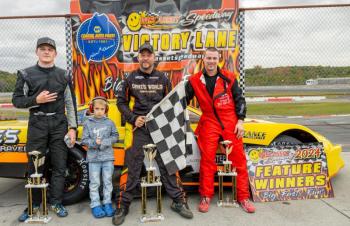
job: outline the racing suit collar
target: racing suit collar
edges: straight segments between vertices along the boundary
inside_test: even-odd
[[[39,70],[46,72],[50,71],[54,69],[55,69],[56,66],[54,65],[51,67],[41,67],[37,61],[37,64],[36,65]]]
[[[155,68],[153,68],[152,72],[149,74],[145,72],[144,72],[140,69],[138,69],[138,72],[139,74],[145,76],[143,77],[147,77],[154,74],[155,70]]]

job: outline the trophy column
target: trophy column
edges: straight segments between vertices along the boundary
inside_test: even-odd
[[[47,184],[45,178],[42,178],[43,174],[39,174],[37,170],[41,161],[44,161],[44,157],[40,159],[39,158],[40,152],[36,151],[31,151],[33,152],[29,152],[29,155],[32,159],[34,164],[35,172],[35,173],[30,175],[30,179],[29,177],[25,186],[26,190],[27,188],[28,208],[28,212],[29,218],[24,222],[27,223],[48,223],[51,219],[52,218],[48,216],[47,201],[47,192],[48,182]],[[34,188],[41,189],[42,197],[42,212],[41,214],[39,209],[33,209],[33,193],[32,193]]]
[[[152,162],[156,155],[156,145],[152,144],[148,144],[143,146],[144,152],[146,158],[149,162],[149,167],[146,168],[147,173],[146,177],[141,178],[141,188],[142,192],[141,199],[141,205],[142,215],[140,218],[141,223],[148,222],[160,221],[164,220],[164,216],[162,213],[162,206],[161,201],[162,203],[161,190],[162,184],[160,180],[160,177],[156,177],[155,174],[156,169],[152,164]],[[157,193],[157,198],[156,202],[157,204],[156,214],[148,214],[147,211],[147,188],[149,187],[156,187]]]
[[[220,142],[225,148],[226,159],[223,163],[223,169],[218,171],[219,187],[218,201],[217,204],[220,207],[238,207],[237,199],[236,182],[237,173],[235,168],[232,167],[232,162],[228,160],[228,156],[232,151],[233,146],[229,147],[227,146],[232,143],[231,141],[227,140]],[[223,192],[224,184],[224,177],[231,177],[232,186],[231,195],[229,196],[224,200],[224,190]]]

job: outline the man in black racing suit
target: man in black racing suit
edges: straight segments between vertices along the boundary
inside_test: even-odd
[[[132,144],[131,148],[126,150],[125,163],[128,168],[128,176],[125,189],[121,191],[117,200],[117,210],[112,221],[114,225],[119,225],[123,223],[128,212],[129,206],[133,198],[133,192],[140,181],[140,176],[143,165],[144,157],[143,146],[153,142],[149,132],[145,126],[145,116],[149,113],[153,106],[159,103],[167,94],[171,90],[171,85],[167,77],[161,72],[156,70],[154,67],[155,56],[153,48],[148,42],[139,47],[138,59],[140,66],[139,70],[134,71],[126,78],[122,82],[118,90],[117,97],[117,104],[118,108],[123,115],[126,121],[134,126]],[[181,186],[177,181],[176,175],[169,175],[158,151],[155,159],[158,165],[161,176],[161,180],[168,194],[174,200],[170,208],[185,218],[193,218],[193,215],[187,204],[184,192]]]
[[[29,116],[26,149],[28,153],[35,150],[40,152],[39,159],[45,160],[49,150],[52,173],[50,184],[50,198],[51,210],[55,212],[59,217],[64,217],[69,214],[62,204],[62,199],[64,188],[67,155],[68,149],[64,140],[66,133],[70,139],[71,145],[75,144],[77,123],[76,118],[75,100],[71,85],[71,79],[66,71],[54,65],[54,61],[57,54],[56,49],[55,41],[47,37],[44,37],[37,40],[36,52],[38,59],[37,65],[18,71],[18,75],[12,101],[15,107],[20,108],[29,108],[30,115]],[[34,211],[39,208],[41,201],[41,191],[38,189],[33,189],[33,203]],[[29,155],[28,160],[28,177],[35,172],[33,161]],[[29,218],[28,212],[26,209],[17,220],[22,222]],[[39,173],[43,172],[43,163],[38,168]],[[64,110],[67,109],[67,118]]]

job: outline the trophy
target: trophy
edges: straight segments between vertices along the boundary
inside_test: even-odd
[[[156,169],[152,164],[152,162],[155,157],[157,152],[155,144],[148,144],[143,146],[144,152],[146,158],[149,162],[149,166],[146,169],[147,175],[141,179],[141,186],[142,194],[141,201],[142,215],[140,218],[141,223],[150,222],[160,221],[164,220],[164,215],[162,214],[161,195],[161,190],[162,184],[160,180],[160,177],[156,177],[155,174]],[[150,187],[156,187],[157,199],[156,198],[157,206],[156,214],[150,213],[152,214],[147,214],[147,188]]]
[[[27,188],[28,208],[28,214],[29,218],[27,219],[26,219],[25,223],[48,223],[51,219],[52,218],[48,216],[47,199],[47,194],[48,182],[47,184],[45,178],[42,178],[43,175],[38,173],[38,167],[43,164],[44,164],[45,157],[39,158],[40,152],[38,151],[33,151],[28,153],[31,158],[32,158],[34,164],[35,172],[35,173],[30,175],[30,179],[29,177],[25,186],[26,190]],[[33,189],[41,189],[42,197],[42,212],[40,215],[40,210],[35,208],[34,210],[33,205],[33,199],[32,195]]]
[[[232,162],[228,160],[228,156],[232,151],[233,146],[229,147],[227,146],[232,143],[231,141],[227,140],[220,142],[225,148],[226,159],[223,163],[223,169],[219,169],[218,173],[219,183],[219,195],[217,205],[220,207],[238,207],[237,199],[236,184],[236,179],[237,173],[235,168],[232,168]],[[224,197],[223,186],[224,186],[223,181],[224,177],[231,177],[232,183],[232,188],[231,195],[225,198],[227,199],[225,201],[223,195]]]

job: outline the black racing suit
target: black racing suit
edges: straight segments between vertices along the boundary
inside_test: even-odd
[[[52,175],[50,183],[50,198],[49,202],[52,204],[60,204],[62,201],[64,186],[67,156],[68,149],[64,141],[64,136],[66,135],[68,128],[77,128],[75,102],[75,100],[72,89],[70,79],[66,71],[55,66],[48,68],[43,68],[37,65],[18,71],[18,75],[12,101],[15,107],[20,108],[29,108],[30,116],[29,114],[26,150],[29,152],[36,150],[41,153],[38,158],[47,157],[48,151],[50,152],[50,161],[52,169]],[[40,104],[36,104],[36,97],[44,90],[57,93],[57,99],[52,102]],[[41,192],[36,189],[33,193],[33,204],[38,205],[41,203]],[[28,155],[28,177],[34,172],[33,159]],[[38,168],[39,173],[43,173],[44,165]],[[67,109],[67,118],[64,110]]]
[[[118,108],[128,122],[134,126],[137,116],[145,116],[149,113],[153,106],[159,103],[171,89],[171,85],[168,79],[163,73],[156,70],[153,70],[151,74],[146,74],[139,70],[132,72],[128,77],[123,80],[117,94],[117,104]],[[153,142],[148,131],[144,125],[143,127],[135,129],[133,133],[133,139],[131,148],[126,151],[125,164],[128,168],[128,176],[125,190],[121,191],[117,200],[117,207],[128,209],[133,197],[133,193],[140,182],[140,176],[143,165],[144,157],[142,146]],[[178,184],[176,175],[169,175],[158,151],[155,159],[158,165],[161,176],[161,180],[169,196],[176,202],[185,202],[185,196],[182,187]],[[133,106],[132,110],[129,106]]]

